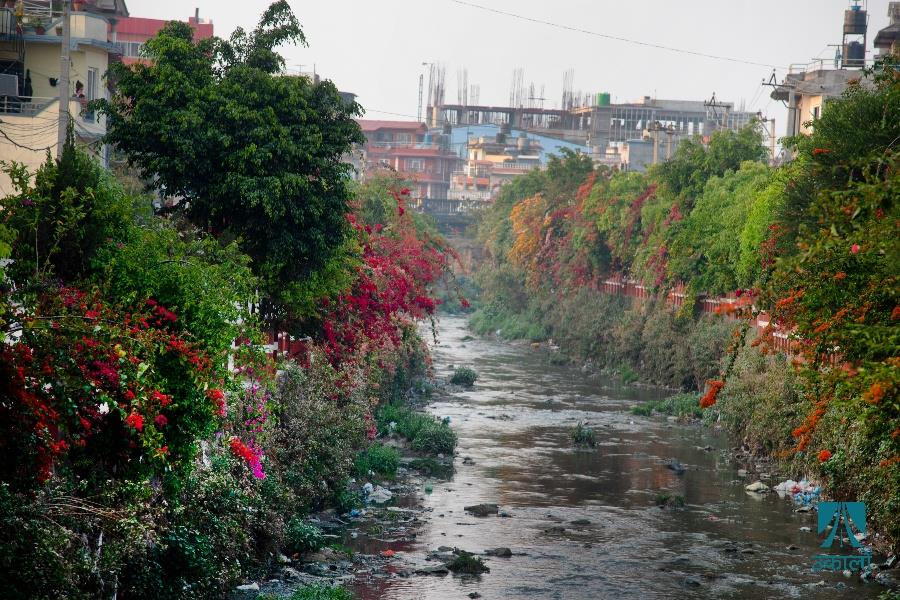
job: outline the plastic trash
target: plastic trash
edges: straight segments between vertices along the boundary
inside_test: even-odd
[[[386,502],[392,498],[393,494],[388,490],[380,486],[376,486],[372,492],[368,494],[367,501],[378,503]]]
[[[374,491],[374,487],[372,483],[367,483],[363,485],[362,489],[364,493],[364,494],[368,495],[372,493]]]

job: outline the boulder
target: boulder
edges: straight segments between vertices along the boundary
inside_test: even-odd
[[[755,482],[745,486],[745,490],[749,492],[756,493],[766,493],[770,490],[769,486],[765,484],[760,481]]]
[[[237,586],[237,591],[259,591],[260,587],[258,583],[254,582],[253,583],[242,585]]]
[[[415,574],[426,575],[445,575],[449,574],[449,570],[446,565],[440,564],[442,565],[424,566],[420,567],[415,570]]]
[[[465,511],[479,517],[483,517],[492,514],[497,514],[499,511],[499,506],[495,504],[484,503],[484,504],[473,505],[464,507]]]
[[[488,556],[494,556],[499,557],[508,558],[512,556],[512,552],[510,548],[504,547],[497,547],[499,548],[489,549],[484,552]]]

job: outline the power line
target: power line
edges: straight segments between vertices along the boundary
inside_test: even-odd
[[[769,68],[785,69],[786,67],[731,57],[678,48],[650,42],[641,41],[614,35],[601,33],[535,18],[484,6],[461,0],[449,0],[453,3],[529,22],[548,26],[568,31],[575,32],[616,41],[699,57],[755,66],[761,66]]]

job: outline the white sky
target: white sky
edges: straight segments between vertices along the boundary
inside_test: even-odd
[[[785,111],[759,84],[771,74],[771,68],[698,57],[563,30],[465,6],[449,0],[289,0],[306,33],[310,48],[283,48],[290,70],[316,71],[344,90],[356,93],[369,118],[404,119],[389,112],[416,117],[418,98],[418,78],[424,61],[442,63],[446,68],[447,102],[457,101],[457,70],[468,68],[468,83],[480,85],[480,104],[507,104],[514,68],[525,68],[525,83],[545,84],[546,107],[560,103],[564,71],[573,67],[575,91],[611,92],[614,102],[635,100],[645,95],[671,99],[704,100],[714,92],[719,100],[747,103],[747,109],[760,110],[776,118],[779,135],[783,135]],[[815,57],[833,59],[835,49],[827,45],[840,43],[843,14],[849,0],[467,0],[475,4],[590,31],[704,53],[787,67],[793,63],[806,63]],[[227,37],[236,26],[252,29],[270,0],[126,0],[132,16],[184,20],[200,8],[200,17],[213,20],[216,35]],[[877,30],[887,25],[887,0],[869,0],[869,47]]]

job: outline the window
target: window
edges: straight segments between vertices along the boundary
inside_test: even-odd
[[[97,68],[88,67],[87,72],[85,90],[85,99],[87,103],[98,98],[99,72]],[[87,122],[95,122],[95,116],[94,111],[84,110],[81,117]]]
[[[820,116],[820,111],[821,107],[819,106],[815,106],[812,112],[813,120],[818,120]]]
[[[425,165],[424,160],[420,159],[405,159],[405,170],[412,172],[419,172],[424,171]]]
[[[143,43],[139,42],[121,42],[121,46],[123,47],[123,55],[127,57],[136,58],[142,56]]]
[[[397,133],[394,140],[398,143],[408,144],[412,142],[412,136],[407,133]]]

